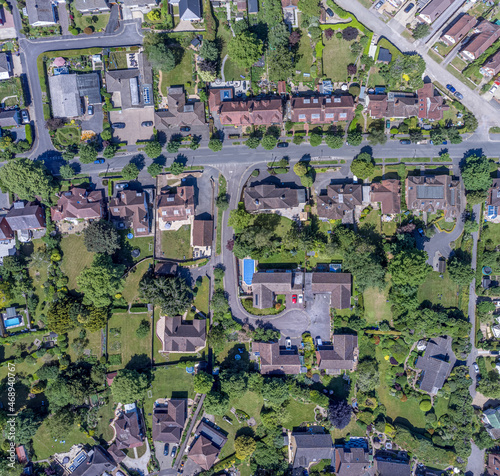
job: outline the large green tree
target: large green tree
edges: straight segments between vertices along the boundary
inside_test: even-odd
[[[262,395],[264,399],[264,403],[268,406],[275,407],[279,407],[290,398],[289,391],[287,383],[283,380],[276,378],[265,378],[262,388]]]
[[[135,370],[124,369],[118,371],[118,374],[113,381],[111,388],[114,401],[125,404],[140,401],[145,397],[145,393],[149,386],[149,381],[148,376]]]
[[[144,44],[145,48],[145,52],[150,63],[156,68],[162,71],[167,72],[173,70],[178,62],[178,59],[174,47],[167,45],[167,39],[160,35],[149,34],[146,38]]]
[[[245,229],[248,225],[249,226],[253,218],[253,216],[245,210],[243,202],[239,202],[237,210],[231,210],[230,215],[228,221],[228,225],[232,227],[236,233],[238,233]]]
[[[362,152],[352,161],[350,169],[351,169],[351,172],[359,178],[363,180],[367,178],[373,173],[374,167],[373,159],[370,154],[366,153],[367,152]]]
[[[461,173],[465,188],[468,191],[486,191],[490,188],[492,181],[489,169],[489,161],[486,156],[475,155],[471,155],[466,157],[461,166]]]
[[[50,330],[58,334],[64,334],[66,333],[75,327],[75,323],[71,317],[70,312],[71,307],[73,304],[73,300],[66,298],[51,303],[47,313],[47,325]]]
[[[229,398],[227,394],[215,391],[210,391],[206,396],[204,403],[204,409],[208,414],[222,416],[228,411],[230,406],[229,402]]]
[[[402,250],[393,257],[389,263],[388,270],[391,274],[393,284],[400,286],[418,286],[424,282],[428,274],[433,269],[430,265],[426,263],[427,259],[427,254],[423,251],[415,248]]]
[[[448,260],[448,269],[450,277],[456,284],[465,286],[470,284],[473,278],[474,273],[471,267],[471,263],[457,256],[454,256]]]
[[[379,386],[380,382],[377,364],[375,360],[367,359],[359,362],[357,369],[357,378],[356,383],[359,391],[366,393],[372,391]]]
[[[84,230],[84,244],[89,252],[112,254],[120,248],[120,237],[115,227],[108,222],[103,220],[95,221],[89,224]]]
[[[84,164],[88,164],[93,162],[97,159],[98,153],[96,147],[93,143],[88,143],[81,146],[80,145],[79,154],[79,160]]]
[[[320,15],[320,3],[316,0],[299,0],[298,4],[298,8],[301,13],[308,16],[319,17]]]
[[[212,375],[202,371],[199,371],[194,378],[194,389],[196,393],[204,394],[209,393],[213,386],[214,381],[214,377]]]
[[[249,68],[261,57],[263,50],[263,44],[261,40],[257,38],[257,35],[248,31],[244,31],[229,42],[228,49],[228,54],[240,67]]]
[[[41,197],[44,201],[48,201],[56,190],[52,175],[48,171],[41,161],[36,161],[25,158],[19,158],[9,162],[0,168],[0,186],[3,190],[12,192],[22,200],[34,200],[37,196]]]

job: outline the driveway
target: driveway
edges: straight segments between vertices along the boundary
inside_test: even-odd
[[[108,22],[108,23],[105,29],[105,33],[112,33],[118,28],[119,24],[119,7],[117,4],[113,4],[111,8],[110,16]]]
[[[93,106],[94,108],[94,114],[92,115],[85,114],[81,125],[83,130],[89,130],[93,131],[97,133],[101,133],[103,129],[103,122],[104,114],[102,108],[102,104],[97,104]]]
[[[151,457],[151,453],[148,441],[146,438],[145,443],[147,445],[146,452],[139,458],[132,458],[128,456],[121,462],[127,469],[137,471],[141,474],[148,474],[148,468],[147,470],[148,463]],[[128,453],[131,453],[137,456],[137,447]]]
[[[63,2],[58,4],[57,9],[58,16],[60,25],[62,30],[62,34],[64,35],[68,35],[69,33],[69,22],[68,13],[66,8],[66,4],[67,3]]]
[[[155,450],[155,454],[160,466],[160,470],[167,470],[172,469],[173,460],[170,455],[173,446],[177,446],[169,443],[169,454],[166,456],[164,456],[164,451],[165,443],[157,441],[154,442]]]
[[[114,129],[113,135],[122,142],[126,142],[130,145],[142,140],[150,140],[153,135],[153,126],[149,127],[142,127],[141,124],[146,121],[150,121],[154,123],[154,107],[146,107],[144,108],[132,108],[119,111],[111,111],[110,116],[111,124],[118,122],[125,123],[125,127],[122,129]]]
[[[331,298],[330,294],[326,293],[322,294],[314,294],[314,301],[308,301],[306,305],[306,310],[310,320],[310,327],[309,329],[313,338],[320,337],[325,342],[329,342],[331,334],[330,306]]]

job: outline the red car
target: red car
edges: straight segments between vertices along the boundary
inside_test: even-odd
[[[292,303],[295,303],[293,304],[297,303],[297,295],[292,295]]]

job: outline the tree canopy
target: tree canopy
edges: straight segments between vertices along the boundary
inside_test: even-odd
[[[135,370],[123,369],[124,370],[119,370],[117,375],[114,379],[111,388],[114,401],[125,404],[140,401],[145,397],[145,393],[149,386],[149,380],[146,374],[142,374]]]
[[[149,158],[155,159],[161,155],[162,149],[160,142],[159,142],[155,140],[153,141],[149,141],[145,146],[144,151]],[[148,170],[149,172],[149,167]]]
[[[352,407],[348,404],[346,400],[332,400],[329,406],[328,413],[328,417],[330,421],[334,427],[340,430],[346,427],[350,423],[352,411]]]
[[[138,178],[139,174],[139,170],[136,164],[132,162],[128,164],[123,168],[121,173],[124,179],[128,181],[136,180]]]
[[[461,166],[461,173],[465,188],[468,191],[486,191],[490,188],[492,181],[489,169],[489,161],[486,156],[472,155],[466,157]]]
[[[373,172],[374,168],[374,164],[371,155],[365,152],[362,152],[352,161],[350,169],[351,169],[351,172],[359,178],[364,180],[370,176]]]
[[[115,227],[108,222],[103,220],[95,221],[89,224],[84,230],[84,244],[89,252],[102,253],[108,254],[110,255],[120,248],[120,237]]]
[[[249,68],[261,57],[263,50],[263,44],[261,40],[257,38],[257,35],[248,31],[244,31],[229,42],[228,49],[228,54],[240,67]]]
[[[178,59],[171,46],[167,45],[166,40],[162,35],[149,34],[144,41],[145,52],[150,63],[156,68],[162,71],[167,72],[173,70],[178,62]]]

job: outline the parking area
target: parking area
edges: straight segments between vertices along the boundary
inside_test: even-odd
[[[310,319],[309,330],[313,339],[320,337],[323,342],[329,342],[331,334],[330,304],[331,300],[331,295],[326,293],[315,293],[312,301],[307,301],[306,306],[306,311]]]
[[[94,112],[92,116],[88,114],[88,105],[85,115],[83,116],[81,126],[83,131],[88,130],[93,131],[97,133],[101,133],[103,129],[103,120],[104,116],[102,108],[102,104],[93,105]]]
[[[114,128],[113,134],[121,142],[127,142],[130,146],[141,140],[150,140],[153,136],[153,125],[145,127],[140,125],[145,122],[150,122],[154,124],[154,107],[145,107],[143,108],[132,108],[119,111],[111,111],[110,116],[111,124],[118,123],[122,123],[126,126],[122,128]]]
[[[169,453],[166,457],[164,454],[165,443],[157,441],[154,442],[155,450],[155,454],[160,466],[160,470],[167,470],[172,468],[173,458],[170,457],[170,453],[173,445],[169,445]]]
[[[393,19],[406,28],[406,24],[414,22],[416,11],[417,13],[416,3],[414,0],[410,0],[403,5]],[[412,3],[413,7],[407,12],[404,11],[409,8]]]
[[[304,309],[303,294],[298,292],[296,293],[286,294],[286,308],[289,309]]]

